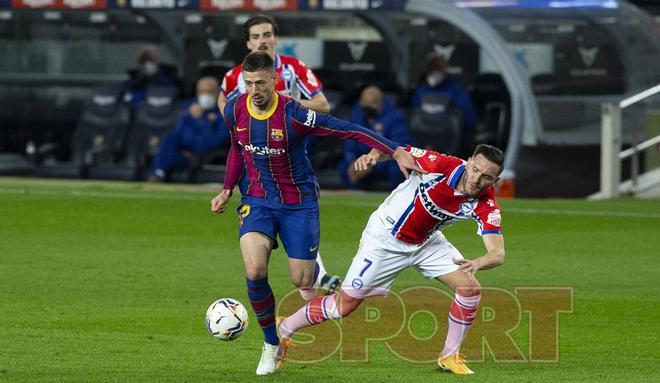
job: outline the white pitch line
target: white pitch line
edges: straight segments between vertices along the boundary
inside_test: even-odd
[[[660,218],[660,213],[655,214],[653,213],[612,211],[582,210],[569,210],[547,209],[519,208],[512,207],[504,209],[504,213],[509,212],[528,214],[560,215],[575,216],[573,215],[587,216],[620,217],[643,218]]]
[[[128,193],[105,191],[91,191],[69,190],[62,189],[58,190],[26,189],[0,188],[0,194],[26,195],[51,196],[89,197],[98,198],[131,199],[152,200],[187,200],[191,201],[204,200],[211,200],[206,196],[201,196],[197,197],[189,195],[178,195],[173,193],[170,195],[163,193],[146,192],[136,193]]]
[[[163,200],[210,201],[213,193],[195,196],[186,193],[180,194],[173,192],[139,192],[134,193],[126,192],[98,191],[89,191],[58,189],[53,190],[35,189],[9,188],[0,188],[0,194],[23,195],[56,196],[82,197],[124,199],[157,200]],[[532,208],[511,207],[503,209],[503,213],[513,213],[547,215],[582,216],[611,217],[638,218],[660,219],[660,213],[631,212],[621,211],[586,210],[539,209]],[[364,201],[358,201],[347,198],[345,199],[334,199],[331,203],[326,199],[321,198],[320,205],[334,204],[338,204],[346,206],[365,207],[369,207],[374,209],[380,205],[381,201],[376,202]]]

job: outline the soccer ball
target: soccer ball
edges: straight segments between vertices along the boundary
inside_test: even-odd
[[[225,341],[233,340],[241,336],[248,327],[248,314],[244,306],[239,302],[230,298],[222,298],[212,303],[206,313],[205,322],[210,333],[217,339]]]

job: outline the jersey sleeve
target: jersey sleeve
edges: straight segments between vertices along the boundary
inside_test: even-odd
[[[502,234],[502,221],[500,209],[494,195],[494,190],[491,186],[479,200],[477,207],[472,214],[472,218],[477,222],[478,226],[477,234],[480,236],[487,234]]]
[[[456,157],[450,156],[434,151],[421,149],[408,145],[406,149],[414,158],[420,167],[430,173],[435,173],[450,174],[456,166],[461,164],[464,162]]]
[[[221,90],[224,96],[229,99],[237,95],[238,91],[238,79],[240,72],[239,67],[235,67],[227,72],[223,78],[221,86]]]
[[[316,94],[322,91],[323,86],[319,79],[315,75],[310,68],[309,68],[300,60],[296,59],[296,62],[294,66],[295,70],[296,78],[296,85],[305,96],[310,99]]]
[[[223,188],[231,190],[237,184],[241,177],[244,169],[243,163],[243,159],[236,135],[235,126],[235,117],[234,110],[236,103],[236,99],[234,98],[228,102],[224,109],[225,123],[230,135],[230,148],[227,157],[226,168]]]
[[[290,111],[286,112],[291,114],[291,124],[298,134],[304,135],[321,136],[329,136],[342,139],[352,139],[391,156],[400,144],[389,140],[375,132],[369,129],[353,123],[333,117],[327,114],[318,113],[310,109],[304,107],[294,100],[290,100]]]

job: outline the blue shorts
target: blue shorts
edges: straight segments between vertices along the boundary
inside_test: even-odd
[[[319,210],[318,206],[301,208],[272,208],[260,205],[242,204],[237,209],[239,217],[239,238],[246,233],[253,232],[263,233],[275,241],[274,249],[278,247],[277,238],[278,234],[280,239],[289,258],[308,260],[313,260],[317,257],[320,241],[320,231]]]

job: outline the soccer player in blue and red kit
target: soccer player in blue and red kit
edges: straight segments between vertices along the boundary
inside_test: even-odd
[[[320,239],[319,209],[318,205],[319,187],[305,150],[305,135],[328,136],[359,141],[395,159],[406,177],[409,169],[425,173],[405,149],[364,127],[307,109],[293,99],[275,92],[277,78],[272,57],[264,52],[252,52],[243,60],[242,71],[247,93],[229,100],[224,110],[225,121],[232,137],[223,189],[211,202],[211,211],[222,213],[244,171],[246,184],[241,185],[242,203],[238,210],[240,220],[239,241],[245,267],[248,296],[265,337],[261,358],[256,371],[259,376],[276,372],[278,339],[275,323],[275,298],[268,282],[268,261],[278,235],[287,253],[290,279],[308,301],[316,295],[312,286],[318,272],[316,260]]]
[[[276,22],[270,15],[259,14],[247,19],[243,26],[243,30],[247,48],[252,52],[260,51],[267,53],[273,58],[275,71],[278,75],[275,85],[275,90],[279,93],[293,98],[305,107],[317,112],[328,113],[331,107],[324,94],[323,85],[310,68],[297,58],[277,53],[276,48],[278,44],[279,27]],[[247,94],[247,89],[243,78],[242,63],[227,71],[222,81],[221,90],[218,99],[218,106],[222,114],[229,99],[236,97],[241,94]],[[331,293],[339,287],[340,281],[339,276],[328,274],[324,266],[320,252],[316,260],[319,266],[319,274],[315,283],[321,288]]]

